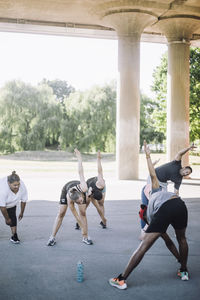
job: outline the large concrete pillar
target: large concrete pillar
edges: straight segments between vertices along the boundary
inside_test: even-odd
[[[168,78],[167,85],[168,83],[167,104],[167,156],[168,160],[173,160],[176,154],[180,149],[188,147],[189,143],[189,57],[190,51],[189,46],[189,42],[185,41],[182,42],[178,41],[169,41],[168,46]],[[188,155],[183,157],[183,164],[189,165],[189,159]]]
[[[175,17],[173,18],[164,18],[159,21],[159,26],[167,37],[168,43],[168,66],[167,89],[167,157],[169,161],[174,159],[177,152],[182,149],[188,147],[189,143],[189,94],[190,86],[189,69],[190,41],[192,34],[200,25],[199,20],[188,18],[182,18]],[[183,165],[189,165],[189,152],[183,158]]]
[[[154,16],[145,13],[129,12],[119,13],[110,14],[104,17],[104,21],[115,29],[118,35],[118,81],[117,104],[117,143],[116,147],[117,169],[117,175],[118,179],[127,180],[131,180],[138,179],[139,169],[139,154],[140,104],[140,40],[141,34],[146,26],[155,20]]]

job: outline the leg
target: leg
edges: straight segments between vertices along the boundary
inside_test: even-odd
[[[141,242],[139,246],[136,250],[131,257],[125,270],[122,274],[123,278],[126,279],[134,269],[135,269],[142,259],[144,255],[148,250],[154,243],[159,237],[162,234],[158,233],[145,233],[143,241]]]
[[[91,201],[96,208],[98,213],[99,214],[104,225],[106,225],[107,219],[106,221],[105,215],[104,202],[105,198],[105,194],[104,192],[103,197],[101,200],[97,201],[96,199],[92,198],[91,197]]]
[[[169,250],[175,257],[179,262],[180,260],[180,256],[178,251],[175,245],[171,239],[168,235],[167,233],[163,233],[161,236],[165,242],[166,245]]]
[[[92,240],[88,238],[88,226],[87,222],[86,211],[87,205],[85,204],[81,205],[78,205],[79,209],[79,213],[81,221],[82,226],[81,230],[82,229],[83,242],[88,245],[92,245],[93,244]]]
[[[17,232],[17,222],[16,209],[16,205],[15,207],[9,208],[7,210],[8,215],[12,222],[12,224],[10,225],[12,236],[10,240],[14,243],[18,243],[21,241],[18,239]]]
[[[78,205],[80,218],[81,219],[82,227],[82,232],[83,238],[88,238],[88,227],[86,213],[86,204],[81,204],[83,205]]]
[[[185,235],[186,228],[179,230],[177,229],[175,230],[176,236],[179,246],[180,260],[181,266],[181,270],[183,271],[187,271],[187,266],[188,250],[188,246],[187,241]]]
[[[66,213],[68,205],[64,204],[61,204],[59,208],[59,211],[54,223],[52,233],[52,237],[56,238],[55,237],[62,223],[64,217]]]

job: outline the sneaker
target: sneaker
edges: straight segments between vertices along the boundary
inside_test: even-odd
[[[54,246],[56,244],[55,237],[50,237],[47,243],[47,246]]]
[[[82,242],[83,240],[83,244],[84,243],[88,245],[92,245],[93,243],[93,241],[91,239],[87,238],[83,238]]]
[[[111,278],[109,281],[109,283],[110,285],[115,287],[119,289],[126,289],[127,287],[127,285],[124,279],[121,274],[116,278]]]
[[[19,244],[20,242],[19,238],[18,237],[16,232],[10,239],[11,242],[15,244]]]
[[[78,230],[80,229],[80,227],[78,223],[76,223],[75,229]]]
[[[189,280],[189,276],[187,271],[183,271],[179,270],[178,270],[177,274],[179,278],[180,276],[180,279],[184,281],[188,281]]]
[[[100,224],[104,230],[105,229],[107,228],[107,227],[101,220]]]

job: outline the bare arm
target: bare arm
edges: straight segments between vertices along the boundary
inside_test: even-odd
[[[154,166],[161,160],[159,159],[155,160],[153,163],[152,161],[153,166]]]
[[[175,160],[180,161],[181,160],[183,155],[189,151],[194,149],[197,148],[194,144],[193,142],[192,145],[179,151],[176,155],[175,158]]]
[[[81,153],[77,150],[79,149],[75,149],[74,152],[78,160],[78,170],[80,181],[80,186],[83,192],[86,192],[88,190],[86,182],[84,177],[84,173],[83,169],[82,160]]]
[[[26,206],[26,202],[21,202],[21,211],[18,218],[20,221],[23,217],[24,211]]]
[[[0,209],[2,213],[3,217],[4,216],[6,224],[9,225],[13,224],[12,223],[12,222],[8,214],[6,207],[2,207],[1,205]]]
[[[82,224],[80,219],[79,214],[78,214],[74,204],[71,200],[69,203],[70,211],[71,209],[72,213],[74,216],[80,227],[82,228]]]
[[[178,191],[175,187],[174,189],[174,193],[179,196],[179,189]]]
[[[105,185],[105,180],[103,178],[103,171],[101,163],[101,154],[99,150],[97,153],[97,164],[98,174],[98,178],[96,184],[98,188],[103,189]]]
[[[148,146],[147,145],[146,141],[144,139],[144,149],[146,156],[147,163],[149,172],[151,178],[152,184],[152,189],[156,189],[159,188],[159,184],[155,170],[153,164],[151,160],[150,154],[150,150]]]

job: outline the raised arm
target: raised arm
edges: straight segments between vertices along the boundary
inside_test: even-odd
[[[197,148],[194,144],[193,142],[192,145],[179,151],[176,155],[175,158],[175,160],[180,161],[181,160],[183,155],[187,153],[187,152],[196,148]]]
[[[148,146],[147,145],[146,141],[144,139],[144,149],[146,156],[147,163],[149,172],[151,178],[152,184],[152,189],[156,189],[159,188],[159,184],[155,170],[153,164],[151,160],[150,154],[150,150]]]
[[[96,184],[98,188],[103,189],[105,185],[105,180],[103,178],[103,171],[101,163],[101,154],[99,150],[97,153],[97,164],[98,176]]]
[[[80,186],[83,192],[86,192],[88,188],[87,187],[86,181],[85,181],[83,168],[82,161],[81,153],[77,150],[79,149],[75,149],[74,152],[78,160],[78,170],[80,181]]]

